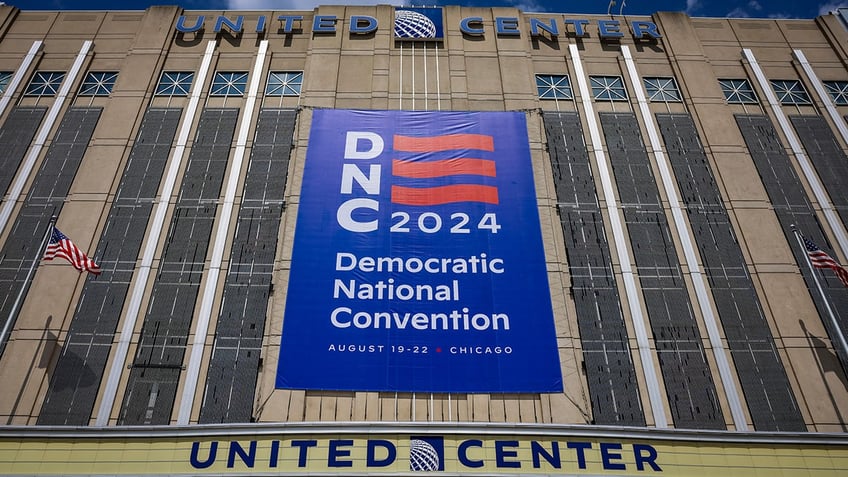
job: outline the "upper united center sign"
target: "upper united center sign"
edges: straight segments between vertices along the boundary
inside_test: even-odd
[[[624,37],[627,29],[634,39],[658,39],[662,37],[655,22],[637,20],[628,22],[611,19],[600,19],[593,22],[587,19],[551,16],[545,18],[527,17],[526,26],[533,37],[547,35],[553,37],[564,35],[581,38],[590,36],[590,30],[597,29],[598,38],[615,39]],[[394,31],[396,38],[408,40],[438,40],[444,37],[442,8],[396,8],[395,12]],[[347,24],[347,30],[354,35],[367,35],[375,32],[380,28],[379,19],[368,15],[351,15]],[[521,36],[522,26],[519,17],[494,17],[494,31],[499,36]],[[338,31],[340,19],[335,15],[314,15],[311,24],[311,33],[334,33]],[[225,29],[233,33],[242,33],[245,29],[245,21],[242,15],[231,18],[225,15],[215,17],[213,31],[217,33]],[[303,15],[285,14],[275,17],[280,23],[278,31],[284,34],[289,34],[306,29]],[[460,20],[458,26],[463,35],[482,36],[487,33],[483,17],[465,17]],[[204,30],[207,20],[203,14],[190,21],[185,15],[177,19],[176,30],[185,34]],[[253,26],[256,33],[265,32],[273,18],[261,14]]]

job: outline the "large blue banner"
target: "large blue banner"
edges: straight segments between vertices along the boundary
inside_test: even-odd
[[[450,112],[314,110],[298,213],[276,384],[278,388],[375,391],[484,393],[557,392],[563,389],[524,113],[506,112]]]

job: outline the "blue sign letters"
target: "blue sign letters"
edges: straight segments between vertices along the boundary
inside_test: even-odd
[[[395,37],[407,39],[443,39],[442,13],[440,8],[396,8]],[[352,15],[348,24],[350,34],[358,35],[369,34],[377,31],[379,24],[375,17],[364,15]],[[529,22],[530,36],[541,36],[544,32],[553,37],[559,36],[560,32],[556,17],[541,19],[530,17]],[[635,39],[651,38],[656,39],[662,38],[655,23],[648,21],[630,21],[630,31]],[[495,33],[500,36],[522,36],[518,17],[495,17]],[[622,24],[617,20],[602,20],[597,20],[598,34],[601,39],[617,39],[624,36]],[[338,18],[334,15],[314,15],[311,33],[336,33]],[[214,33],[220,33],[225,26],[231,33],[235,34],[243,32],[244,16],[238,16],[233,20],[223,14],[215,18]],[[463,34],[471,36],[482,36],[486,33],[482,17],[467,17],[460,20],[459,29]],[[591,21],[584,19],[572,19],[563,17],[559,19],[566,29],[572,29],[566,33],[575,37],[585,37],[589,35],[585,27]],[[205,21],[205,16],[199,15],[191,26],[187,26],[186,16],[181,16],[177,19],[176,30],[183,33],[190,33],[202,31]],[[281,15],[276,18],[280,21],[280,32],[288,34],[294,31],[294,22],[300,22],[305,18],[301,15]],[[255,32],[263,32],[268,18],[260,14],[255,25]]]

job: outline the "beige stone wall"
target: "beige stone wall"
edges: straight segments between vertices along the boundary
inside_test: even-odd
[[[238,12],[246,17],[243,33],[213,33],[214,16],[234,12],[186,11],[189,23],[199,15],[207,16],[204,32],[176,34],[173,26],[182,11],[175,7],[154,7],[142,12],[26,12],[0,6],[0,71],[15,71],[34,40],[45,42],[27,77],[36,70],[67,71],[83,40],[95,41],[82,71],[119,71],[119,79],[111,98],[92,100],[105,108],[59,220],[59,227],[84,249],[94,250],[146,106],[186,106],[187,99],[152,96],[161,71],[197,71],[208,41],[218,41],[210,71],[251,71],[260,40],[270,41],[257,107],[300,107],[279,240],[273,293],[269,307],[262,367],[256,392],[255,417],[262,422],[311,421],[458,421],[586,424],[592,420],[574,304],[567,292],[570,280],[540,110],[584,111],[580,101],[538,101],[533,74],[569,74],[576,95],[575,68],[568,45],[578,45],[586,74],[627,76],[620,46],[629,46],[641,76],[675,76],[685,101],[681,103],[650,103],[651,112],[690,112],[693,116],[795,394],[811,431],[844,431],[848,415],[848,383],[838,363],[785,239],[732,116],[737,112],[772,113],[759,105],[726,105],[717,78],[751,78],[750,66],[742,58],[742,48],[751,48],[770,79],[804,79],[791,49],[802,49],[822,80],[848,80],[848,35],[832,16],[811,20],[692,19],[681,13],[663,13],[637,19],[656,21],[664,38],[659,41],[636,41],[627,34],[619,41],[599,40],[595,21],[604,17],[567,15],[591,20],[585,39],[563,32],[557,38],[531,37],[524,16],[519,37],[495,35],[495,17],[521,15],[516,9],[445,7],[445,41],[438,43],[395,43],[391,30],[392,7],[322,6],[314,12],[297,12],[305,17],[290,34],[282,33],[278,15],[291,12]],[[565,389],[564,394],[468,395],[274,390],[274,380],[306,148],[313,108],[526,111],[537,195]],[[0,424],[34,424],[85,279],[68,267],[55,263],[40,267],[0,364]],[[261,97],[270,71],[304,71],[302,97]],[[197,420],[223,283],[220,279],[191,418]],[[648,425],[653,423],[629,310],[623,306]],[[347,30],[350,15],[372,15],[382,26],[375,34],[353,35]],[[311,33],[312,15],[337,15],[336,34]],[[461,18],[481,16],[486,34],[475,38],[459,32]],[[245,108],[245,99],[208,98],[208,79],[200,105]],[[625,103],[594,103],[597,111],[635,111],[635,99]],[[23,83],[10,104],[49,105],[52,100],[21,97]],[[129,372],[125,370],[111,418],[115,422]],[[223,266],[226,271],[235,215],[225,218],[231,225]],[[253,31],[260,14],[268,17],[266,34]],[[718,388],[728,426],[734,427],[722,388]],[[823,115],[821,100],[800,112]],[[142,322],[139,318],[128,354],[132,358]],[[75,97],[65,105],[88,105],[92,98]],[[705,349],[710,349],[702,316],[698,313]],[[562,29],[562,15],[537,15],[541,18],[557,18]],[[841,116],[848,115],[848,106],[837,107]],[[8,226],[0,232],[0,241],[8,235]],[[647,139],[646,126],[640,116],[640,126]],[[632,99],[634,86],[625,81]],[[254,129],[248,135],[248,155]],[[714,382],[721,382],[713,365]]]

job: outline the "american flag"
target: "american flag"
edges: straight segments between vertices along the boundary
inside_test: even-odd
[[[66,236],[55,227],[54,227],[48,244],[44,254],[44,260],[51,260],[56,257],[60,257],[68,260],[78,271],[87,271],[96,274],[100,274],[101,270],[99,266],[83,252]]]
[[[844,286],[848,287],[848,271],[838,263],[828,254],[820,249],[817,245],[807,238],[804,238],[804,243],[807,250],[807,253],[813,266],[816,268],[824,269],[828,268],[833,270]]]

